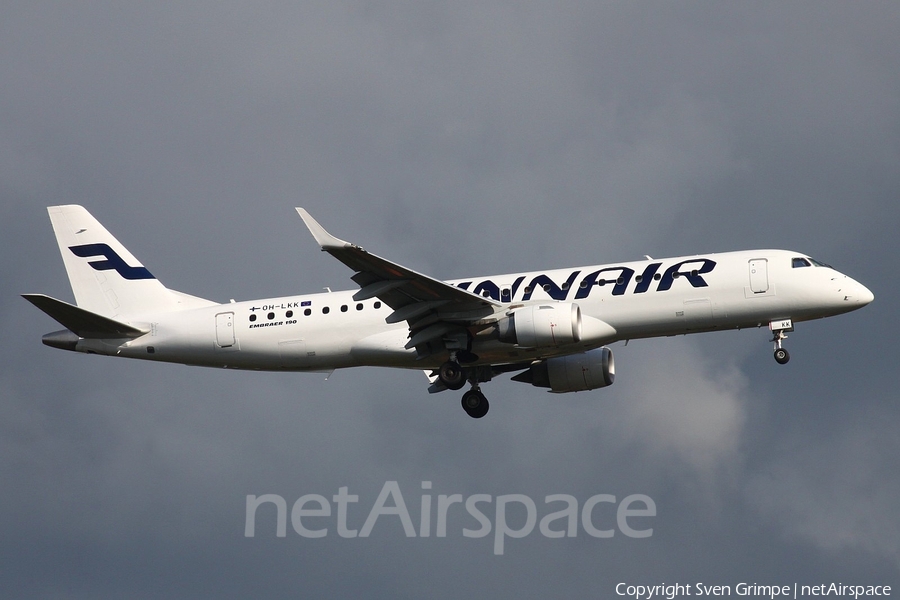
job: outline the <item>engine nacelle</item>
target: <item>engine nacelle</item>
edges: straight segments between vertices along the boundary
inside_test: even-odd
[[[580,308],[575,303],[554,303],[527,306],[514,311],[512,315],[498,322],[499,339],[504,342],[530,348],[551,347],[580,342],[582,333],[582,318]]]
[[[602,347],[582,353],[549,358],[533,365],[528,370],[513,377],[513,380],[532,384],[537,387],[547,387],[554,393],[562,393],[589,390],[612,385],[615,378],[615,367],[613,353],[608,347]]]

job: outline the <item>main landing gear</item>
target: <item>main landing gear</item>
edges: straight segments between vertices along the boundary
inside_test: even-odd
[[[473,385],[472,389],[465,393],[462,397],[461,404],[466,413],[471,417],[476,419],[484,417],[489,410],[489,402],[477,385]]]
[[[483,418],[489,410],[489,402],[480,389],[477,376],[473,374],[471,380],[473,387],[462,396],[461,404],[466,413],[473,418]],[[449,389],[458,390],[464,386],[467,380],[466,370],[457,362],[454,355],[450,360],[442,364],[438,371],[438,375],[440,382]]]
[[[770,322],[769,327],[773,333],[773,337],[770,341],[774,343],[774,357],[777,363],[782,364],[788,363],[790,359],[790,355],[786,349],[782,347],[783,340],[787,338],[786,332],[795,330],[790,319],[776,321]]]
[[[454,390],[462,389],[466,382],[466,377],[465,372],[461,365],[453,359],[442,364],[438,373],[440,381],[449,389]]]

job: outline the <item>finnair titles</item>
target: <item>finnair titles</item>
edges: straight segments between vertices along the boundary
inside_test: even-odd
[[[321,249],[351,268],[355,290],[221,304],[168,289],[82,206],[70,205],[47,208],[75,298],[75,305],[41,294],[22,295],[66,329],[43,335],[43,344],[71,351],[220,368],[327,372],[355,366],[379,366],[423,370],[432,393],[469,387],[460,401],[465,412],[476,419],[485,416],[490,406],[480,387],[500,374],[515,373],[511,379],[561,393],[592,390],[613,384],[616,375],[611,344],[616,341],[765,326],[771,331],[775,361],[785,365],[790,357],[782,342],[795,324],[854,311],[875,299],[864,285],[801,252],[765,249],[596,265],[556,270],[441,281],[399,265],[331,235],[303,208],[296,209]]]

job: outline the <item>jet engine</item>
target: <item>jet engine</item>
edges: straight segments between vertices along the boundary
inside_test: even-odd
[[[530,383],[534,386],[550,388],[551,393],[561,393],[591,390],[612,385],[615,377],[615,367],[613,353],[608,347],[602,347],[582,353],[549,358],[533,364],[529,369],[513,377],[515,381]]]
[[[516,310],[509,316],[498,322],[499,339],[503,342],[531,348],[550,347],[580,342],[582,332],[582,318],[580,308],[575,303],[554,303],[527,306]]]

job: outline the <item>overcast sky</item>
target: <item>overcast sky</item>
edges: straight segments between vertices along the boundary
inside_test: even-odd
[[[900,7],[897,3],[367,2],[321,2],[6,2],[0,13],[0,330],[0,595],[19,598],[364,596],[369,597],[613,597],[616,583],[820,584],[900,585],[900,409],[896,384],[900,194]],[[788,341],[790,365],[776,365],[766,329],[615,344],[618,377],[613,388],[559,396],[502,377],[484,387],[492,412],[479,422],[464,415],[456,392],[428,395],[422,373],[359,368],[332,375],[230,372],[65,353],[42,346],[40,336],[59,327],[17,295],[33,291],[73,300],[44,207],[83,203],[168,287],[222,302],[353,287],[348,269],[319,250],[292,207],[304,206],[334,234],[424,273],[449,278],[736,249],[787,248],[811,254],[866,284],[877,297],[871,306],[849,315],[799,325]],[[443,538],[407,538],[397,516],[382,516],[368,538],[339,538],[333,516],[325,538],[276,537],[273,507],[260,508],[255,537],[245,537],[246,495],[278,494],[290,505],[304,494],[336,495],[342,486],[360,499],[349,507],[348,525],[358,530],[388,481],[396,481],[418,529],[421,495],[524,494],[536,501],[539,519],[562,505],[544,505],[545,496],[647,495],[658,513],[632,522],[654,528],[651,538],[610,537],[546,538],[536,530],[494,554],[494,536],[465,538],[479,523],[455,504]],[[615,526],[615,508],[597,504],[597,527]],[[509,506],[511,527],[525,523],[525,508]]]

